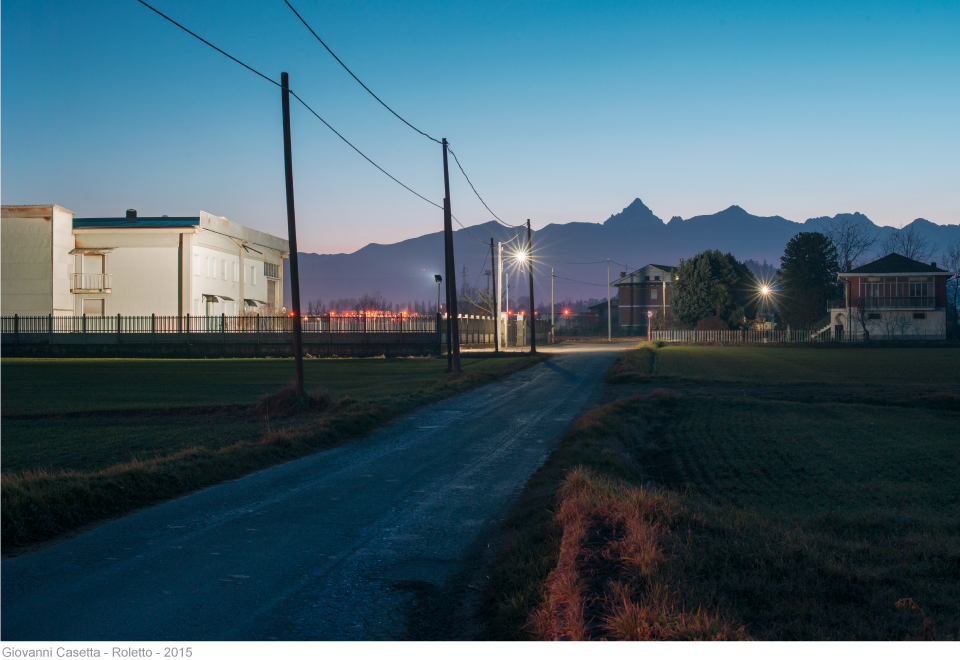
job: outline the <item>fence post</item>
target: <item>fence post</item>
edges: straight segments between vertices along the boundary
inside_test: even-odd
[[[121,342],[121,316],[119,312],[117,315],[117,345],[119,346]]]
[[[19,319],[18,314],[14,314],[14,327],[15,343],[19,345]]]
[[[189,339],[190,331],[190,313],[186,313],[186,343],[189,347],[190,341],[190,337]],[[182,324],[183,318],[178,315],[178,325]]]
[[[258,352],[259,354],[260,340],[260,316],[259,311],[256,315],[256,332],[257,340]]]
[[[53,331],[52,318],[52,314],[48,314],[48,345],[52,345],[52,337]]]

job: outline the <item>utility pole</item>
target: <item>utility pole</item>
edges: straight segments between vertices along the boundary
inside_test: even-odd
[[[498,343],[499,347],[499,341],[503,340],[502,334],[506,329],[506,325],[503,326],[503,330],[501,330],[501,317],[499,312],[500,308],[501,295],[503,286],[502,266],[503,246],[502,242],[498,242],[498,249],[496,269],[497,275],[497,279],[495,284],[498,309],[497,321]],[[505,348],[507,342],[503,341]]]
[[[289,84],[287,72],[281,72],[282,101],[282,114],[284,149],[287,215],[288,223],[288,239],[290,251],[291,288],[293,311],[293,345],[295,365],[295,386],[297,395],[301,397],[304,393],[304,384],[301,337],[301,314],[298,263],[295,220],[295,210],[292,168],[291,133],[289,107]]]
[[[554,283],[555,277],[553,268],[551,268],[551,343],[555,343],[554,322],[555,307],[554,296]]]
[[[610,296],[610,276],[609,272],[610,260],[611,259],[607,258],[607,288],[608,310],[608,342],[612,342],[612,314],[611,312],[612,308]]]
[[[444,201],[444,227],[446,247],[447,289],[447,308],[450,332],[452,336],[451,354],[448,360],[448,370],[456,374],[461,373],[459,327],[457,309],[457,293],[455,277],[454,247],[452,233],[452,216],[448,168],[448,142],[444,137],[442,141],[443,156],[445,196]]]
[[[487,288],[493,298],[493,303],[494,333],[495,353],[499,353],[499,295],[494,296],[494,291],[499,293],[497,285],[497,266],[496,253],[494,247],[494,241],[492,237],[490,242],[491,256],[491,268],[489,272],[493,278],[493,285],[492,289]]]
[[[527,218],[527,251],[529,284],[530,310],[531,342],[530,355],[536,354],[536,336],[535,313],[533,272],[532,261],[532,242],[530,220]]]
[[[506,336],[504,342],[506,347],[507,345],[508,347],[509,335],[509,281],[508,276],[504,283],[505,285],[505,304],[507,312],[506,329]]]

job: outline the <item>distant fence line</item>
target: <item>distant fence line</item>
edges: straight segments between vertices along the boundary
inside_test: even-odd
[[[147,341],[178,342],[195,340],[232,341],[289,341],[293,330],[293,317],[249,315],[241,316],[197,316],[188,314],[183,316],[125,316],[121,315],[101,316],[86,315],[82,316],[0,316],[0,329],[5,344],[47,342],[67,343],[91,340],[104,341]],[[443,316],[438,329],[437,316],[371,315],[344,316],[328,315],[301,317],[301,329],[305,342],[327,336],[340,343],[373,342],[404,342],[403,336],[420,343],[445,343],[447,333],[447,319]],[[492,345],[494,341],[495,320],[489,316],[459,315],[460,344],[465,345]],[[502,329],[509,346],[530,344],[529,324],[522,320],[504,320]],[[546,342],[550,321],[538,319],[536,323],[538,341]]]
[[[654,341],[681,343],[848,343],[864,342],[864,335],[857,333],[843,333],[838,336],[831,330],[816,331],[796,330],[722,330],[718,331],[672,330],[651,331],[650,338]],[[887,337],[878,334],[870,336],[875,339],[891,340],[945,340],[945,334],[934,335],[922,334],[906,334],[902,336]]]

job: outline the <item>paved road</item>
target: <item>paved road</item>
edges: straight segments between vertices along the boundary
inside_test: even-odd
[[[2,640],[134,640],[407,639],[420,636],[465,637],[462,589],[490,536],[530,475],[541,465],[568,424],[599,394],[603,375],[622,346],[601,344],[559,349],[549,361],[494,383],[410,414],[363,441],[291,462],[138,512],[61,543],[2,562]]]

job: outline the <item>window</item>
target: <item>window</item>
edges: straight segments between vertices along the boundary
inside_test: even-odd
[[[881,319],[881,314],[877,313],[872,313],[868,314],[868,319],[871,320],[877,320]]]
[[[199,277],[200,275],[200,255],[195,253],[193,257],[193,268],[194,276]]]
[[[240,267],[238,262],[233,262],[233,282],[239,282]]]
[[[657,289],[651,289],[651,300],[657,300],[658,295],[657,297],[658,292]]]
[[[250,282],[253,286],[257,284],[257,271],[255,266],[251,266],[249,269],[250,273]]]
[[[910,297],[926,297],[928,294],[928,283],[924,282],[912,282],[909,284],[910,290]]]
[[[264,276],[271,277],[279,279],[278,266],[275,264],[264,262]]]
[[[924,313],[913,313],[913,318],[915,319],[919,319],[921,320],[926,318],[926,314]]]
[[[225,281],[226,279],[227,281],[227,263],[225,259],[221,259],[221,279]]]
[[[82,304],[82,314],[86,316],[104,316],[104,299],[83,299]]]
[[[650,280],[650,276],[645,276],[644,279],[645,281],[649,281]]]
[[[214,269],[215,265],[213,260],[209,257],[205,257],[206,267],[206,277],[210,278],[214,277]]]
[[[657,281],[661,280],[660,279],[660,276],[654,276],[654,280]]]

